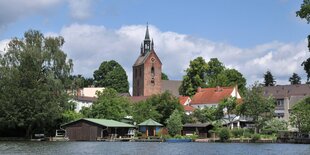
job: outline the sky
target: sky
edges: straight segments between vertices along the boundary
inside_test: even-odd
[[[0,54],[4,54],[8,42],[14,37],[22,38],[25,31],[32,29],[39,30],[46,36],[63,36],[65,40],[63,50],[74,63],[74,74],[81,74],[86,77],[92,77],[93,73],[103,61],[115,60],[121,64],[128,74],[128,82],[132,83],[132,66],[139,55],[141,42],[143,41],[147,22],[149,23],[150,37],[154,40],[156,52],[163,64],[163,70],[171,80],[181,80],[190,61],[201,55],[207,62],[211,58],[217,57],[226,67],[236,69],[244,75],[249,86],[256,81],[263,82],[263,76],[268,69],[276,79],[277,84],[289,84],[288,78],[294,73],[300,74],[303,82],[307,79],[301,63],[310,56],[307,46],[306,37],[310,32],[310,24],[296,17],[296,12],[300,7],[302,0],[223,0],[219,1],[203,0],[158,0],[154,1],[146,0],[33,0],[29,1],[21,0],[0,0]]]

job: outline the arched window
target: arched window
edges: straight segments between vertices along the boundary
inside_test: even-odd
[[[155,75],[155,71],[153,65],[151,69],[151,75],[153,79]]]

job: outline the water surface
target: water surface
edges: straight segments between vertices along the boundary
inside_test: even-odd
[[[195,142],[187,143],[168,143],[146,142],[0,142],[0,154],[61,154],[65,155],[68,154],[85,154],[89,155],[94,154],[125,155],[146,155],[144,154],[159,155],[165,154],[172,155],[181,155],[185,154],[198,155],[218,154],[241,155],[258,155],[262,154],[275,155],[295,155],[299,154],[310,155],[310,144],[264,144],[242,143],[193,143]]]

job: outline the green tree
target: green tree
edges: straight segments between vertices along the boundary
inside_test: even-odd
[[[73,110],[67,110],[63,112],[62,115],[62,119],[64,123],[65,121],[65,123],[73,121],[78,119],[83,118],[83,114],[76,112]]]
[[[275,118],[272,119],[267,121],[266,121],[265,125],[263,127],[263,131],[269,133],[276,133],[281,130],[287,130],[288,128],[288,122],[284,121],[286,120],[282,120]]]
[[[107,88],[102,91],[103,92],[97,91],[96,93],[98,97],[98,98],[93,104],[90,108],[90,111],[86,108],[82,109],[82,113],[86,114],[88,116],[86,117],[98,118],[111,119],[116,120],[120,120],[129,114],[130,110],[129,106],[129,102],[128,98],[121,96],[118,95],[117,91],[112,88]]]
[[[263,94],[263,90],[261,86],[258,85],[260,84],[255,83],[252,87],[247,90],[243,98],[243,102],[241,105],[240,110],[241,114],[242,114],[251,118],[252,118],[255,126],[255,133],[259,132],[259,129],[261,129],[263,124],[268,120],[272,119],[273,118],[275,106],[275,102],[273,98],[271,97],[266,98]]]
[[[310,108],[310,97],[308,97],[300,101],[294,105],[291,111],[290,120],[291,124],[299,129],[299,132],[307,133],[310,132],[310,114],[309,116]]]
[[[179,89],[179,93],[182,95],[186,96],[190,96],[194,95],[198,87],[206,87],[206,82],[205,75],[208,68],[208,66],[204,59],[201,57],[197,57],[197,58],[191,61],[190,62],[189,68],[186,69],[186,74],[187,75],[183,76],[183,80],[181,85]]]
[[[215,87],[219,86],[226,87],[236,86],[237,84],[240,93],[241,93],[242,96],[246,89],[246,80],[240,72],[234,69],[225,68],[225,67],[222,62],[221,62],[216,58],[211,58],[209,62],[208,63],[209,68],[208,68],[206,76],[207,82],[207,87]]]
[[[229,125],[228,123],[229,127],[235,118],[236,117],[237,117],[239,113],[238,109],[237,98],[235,97],[228,97],[230,98],[226,98],[221,101],[218,107],[218,109],[217,111],[219,116],[225,117],[226,118],[227,116],[228,121]]]
[[[106,61],[102,62],[98,70],[94,71],[93,77],[94,75],[94,80],[95,86],[101,87],[112,88],[116,90],[117,92],[122,93],[127,93],[129,89],[129,84],[127,78],[126,72],[125,71],[120,64],[113,60],[109,61]]]
[[[289,78],[289,82],[292,84],[290,85],[301,84],[301,78],[298,74],[294,73],[293,73],[292,77]]]
[[[138,124],[141,123],[146,120],[150,118],[156,121],[159,121],[162,116],[156,109],[157,108],[150,103],[151,102],[142,101],[141,102],[133,104],[132,106],[131,115],[133,116],[133,120]]]
[[[24,38],[19,39],[17,38],[12,39],[8,45],[8,49],[4,56],[0,56],[0,95],[0,126],[8,129],[6,130],[16,130],[23,131],[23,136],[30,137],[33,133],[34,129],[40,129],[47,132],[52,128],[60,124],[61,116],[62,112],[71,108],[70,104],[68,104],[68,97],[65,90],[66,86],[65,83],[69,76],[73,65],[71,59],[68,60],[67,56],[61,49],[64,43],[64,39],[61,37],[44,37],[43,34],[35,30],[30,30],[24,33]]]
[[[221,62],[216,58],[211,58],[209,62],[207,63],[208,67],[206,73],[206,77],[205,77],[208,84],[208,87],[212,87],[221,86],[220,82],[223,80],[223,76],[219,75],[224,71],[225,67],[222,62]],[[227,80],[226,78],[225,81]],[[220,76],[222,77],[219,77]]]
[[[192,113],[193,117],[197,120],[197,122],[203,123],[216,121],[214,120],[218,119],[217,110],[217,108],[213,107],[204,107],[206,108],[200,109],[198,108],[194,110],[193,115]]]
[[[162,71],[161,78],[163,80],[169,80],[168,76],[164,73]]]
[[[267,86],[274,86],[276,82],[273,76],[270,71],[267,71],[265,75],[264,73],[264,85]]]
[[[222,86],[236,86],[237,84],[239,92],[242,96],[245,92],[246,90],[246,80],[240,72],[234,69],[225,69],[221,74],[228,79],[226,80],[228,81],[224,81],[224,84]],[[222,85],[218,85],[220,86]]]
[[[296,12],[296,15],[300,17],[302,19],[306,19],[309,25],[310,21],[310,0],[304,0],[299,11]],[[309,82],[310,74],[310,58],[306,59],[308,60],[303,61],[302,66],[304,66],[304,70],[306,71],[307,75],[307,82]],[[308,35],[308,48],[310,52],[310,35]]]
[[[169,118],[166,120],[167,126],[168,131],[171,136],[174,136],[178,134],[181,134],[181,131],[183,127],[181,126],[183,126],[182,121],[182,117],[180,113],[177,109],[175,109]]]
[[[154,95],[147,99],[145,102],[148,102],[145,104],[149,104],[153,106],[160,115],[159,122],[162,124],[166,124],[166,121],[170,116],[173,112],[176,109],[183,112],[184,110],[181,104],[179,104],[179,100],[170,93],[167,91],[161,94],[155,95]]]

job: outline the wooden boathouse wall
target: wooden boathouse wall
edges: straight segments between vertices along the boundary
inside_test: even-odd
[[[94,123],[83,121],[81,120],[67,127],[66,128],[67,135],[70,140],[77,141],[82,140],[89,141],[93,141],[97,140],[97,137],[101,137],[101,133],[102,127]]]

